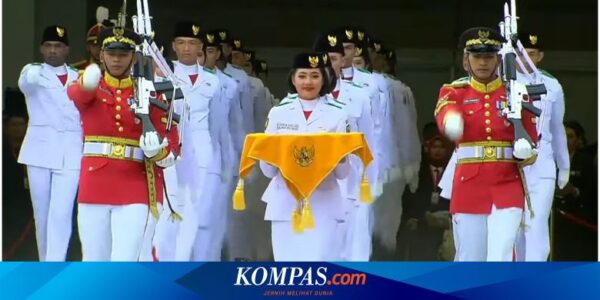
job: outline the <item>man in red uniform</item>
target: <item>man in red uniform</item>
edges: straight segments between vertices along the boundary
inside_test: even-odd
[[[179,151],[177,130],[174,126],[167,132],[165,128],[166,114],[155,107],[150,107],[150,117],[156,130],[142,134],[142,123],[129,108],[128,102],[134,95],[133,82],[130,73],[134,58],[135,46],[141,42],[141,38],[130,30],[116,27],[103,29],[98,40],[102,48],[99,59],[107,66],[103,76],[95,63],[86,68],[81,79],[68,87],[68,94],[81,114],[84,136],[84,146],[78,198],[78,223],[84,261],[136,261],[139,257],[144,239],[144,235],[152,235],[163,197],[163,177],[162,168],[172,165]]]
[[[525,202],[525,194],[519,164],[528,163],[535,159],[535,152],[532,145],[525,139],[518,139],[513,145],[514,135],[514,128],[501,112],[506,105],[506,91],[502,81],[498,74],[498,67],[501,59],[498,53],[504,39],[493,29],[482,27],[467,29],[461,36],[460,40],[464,50],[463,63],[470,76],[445,85],[440,90],[439,99],[434,113],[440,130],[457,144],[456,154],[458,159],[456,170],[454,174],[450,210],[453,215],[454,233],[457,252],[455,261],[510,261]],[[535,141],[537,136],[535,132],[535,117],[526,111],[522,113],[522,122],[530,137]]]

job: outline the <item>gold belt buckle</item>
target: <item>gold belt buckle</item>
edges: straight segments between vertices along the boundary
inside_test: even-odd
[[[113,144],[111,154],[111,156],[118,158],[124,158],[125,156],[125,148],[123,145],[117,144]]]
[[[497,147],[495,146],[484,146],[484,159],[496,159]]]

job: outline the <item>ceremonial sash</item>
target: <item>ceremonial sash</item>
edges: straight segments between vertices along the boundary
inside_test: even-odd
[[[239,173],[241,177],[233,197],[234,210],[245,210],[245,205],[243,195],[244,178],[248,176],[258,160],[271,164],[278,168],[289,190],[296,200],[298,205],[293,214],[292,222],[296,232],[301,232],[305,229],[314,227],[309,201],[311,195],[317,188],[336,167],[343,158],[350,154],[358,156],[362,161],[365,167],[374,159],[362,133],[328,133],[287,135],[258,133],[247,135],[242,154]],[[368,188],[368,183],[364,185]]]

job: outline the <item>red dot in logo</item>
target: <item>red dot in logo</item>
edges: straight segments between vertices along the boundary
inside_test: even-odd
[[[327,285],[331,285],[331,281],[329,281],[331,280],[327,281]]]

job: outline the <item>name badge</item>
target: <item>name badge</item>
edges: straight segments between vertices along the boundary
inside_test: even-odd
[[[480,101],[480,99],[476,98],[472,98],[474,99],[467,99],[462,102],[465,104],[470,104],[479,103]]]
[[[299,125],[297,124],[291,124],[281,123],[277,123],[277,130],[282,130],[280,129],[287,130],[292,130],[297,131],[299,129]]]
[[[439,199],[440,195],[438,192],[432,192],[431,197],[431,204],[436,205],[439,203]]]

